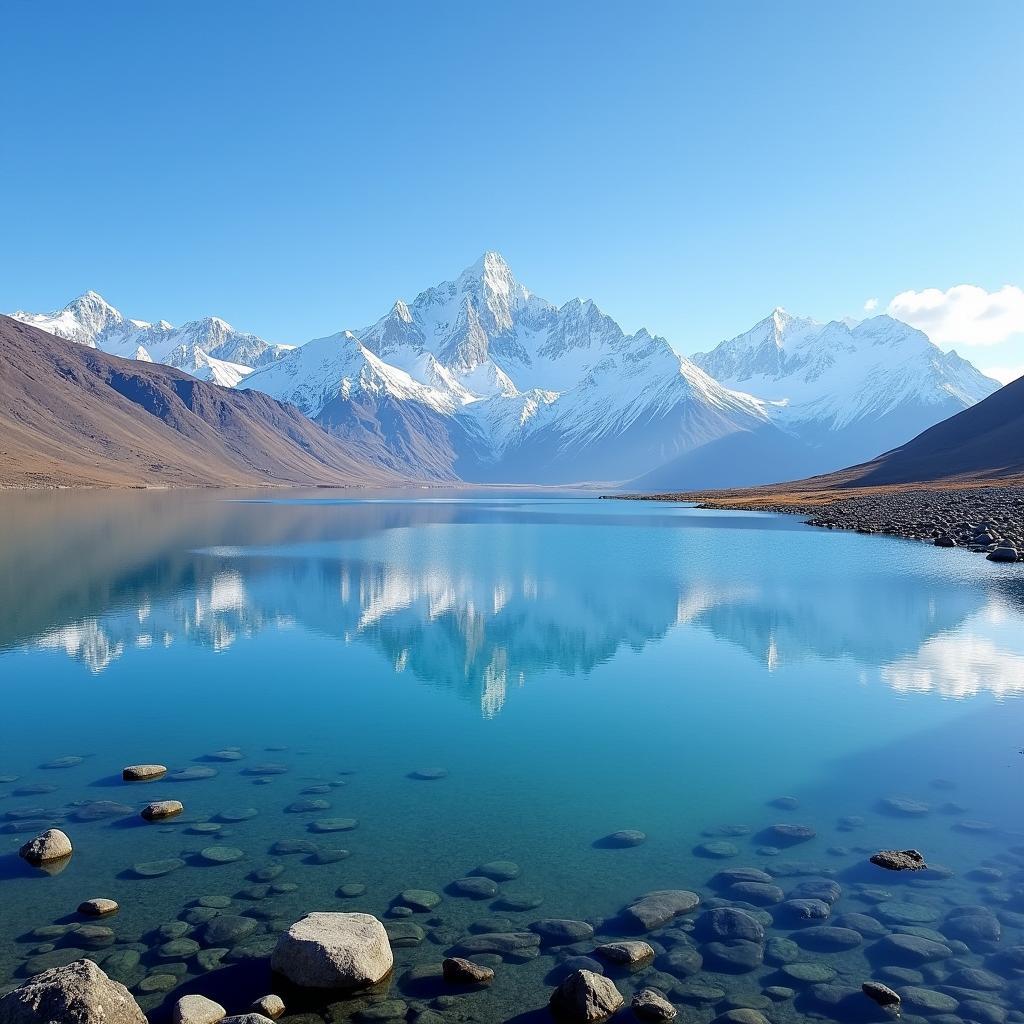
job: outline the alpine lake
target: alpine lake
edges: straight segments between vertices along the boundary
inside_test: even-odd
[[[559,980],[579,965],[608,975],[625,997],[655,987],[678,1009],[678,1021],[891,1021],[894,1016],[861,993],[862,981],[877,980],[901,993],[903,1021],[1024,1023],[1024,569],[912,542],[816,530],[791,517],[525,491],[369,493],[313,492],[6,493],[0,496],[0,990],[86,955],[130,989],[153,1022],[165,1021],[180,994],[202,992],[238,1014],[277,986],[268,962],[279,933],[308,911],[367,911],[385,922],[396,954],[393,974],[378,990],[326,1000],[287,995],[284,1021],[435,1024],[549,1019],[548,998]],[[68,833],[75,852],[54,874],[31,867],[17,853],[23,843],[51,826]],[[647,892],[693,891],[701,904],[646,931],[628,908]],[[439,963],[453,952],[495,969],[493,984],[474,990],[444,985]],[[656,957],[627,970],[595,955],[596,945],[626,938],[650,942]],[[889,872],[868,861],[878,849],[920,849],[927,870]],[[758,926],[743,935],[719,935],[706,911],[738,907]],[[181,800],[185,813],[165,822],[144,822],[140,808],[161,799]],[[142,762],[169,767],[155,782],[124,783],[121,769]],[[121,906],[110,918],[84,918],[78,904],[102,896]]]

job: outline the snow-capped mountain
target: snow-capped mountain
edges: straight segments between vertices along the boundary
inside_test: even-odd
[[[313,341],[249,377],[242,385],[294,403],[329,429],[356,443],[366,432],[413,458],[417,469],[446,467],[443,475],[473,480],[551,482],[627,480],[699,445],[739,431],[772,427],[762,401],[725,389],[666,342],[644,330],[629,336],[592,302],[574,299],[557,308],[518,284],[504,260],[491,251],[455,279],[422,292],[411,302],[397,301],[387,315],[368,328]]]
[[[745,391],[762,400],[773,422],[808,447],[807,472],[816,472],[861,462],[907,441],[930,426],[978,402],[1001,386],[954,352],[943,353],[924,333],[884,314],[864,320],[822,323],[777,309],[750,330],[692,358],[694,362],[727,387]]]
[[[432,479],[529,483],[621,482],[645,489],[679,489],[766,483],[825,472],[872,458],[991,394],[999,385],[954,353],[942,353],[923,333],[887,316],[823,324],[778,310],[743,334],[689,360],[647,329],[629,335],[591,300],[573,299],[557,307],[519,284],[500,254],[489,252],[455,278],[421,292],[409,302],[399,299],[376,323],[357,331],[344,330],[297,347],[274,345],[212,317],[178,326],[127,319],[92,291],[52,314],[15,313],[16,318],[71,340],[120,356],[164,362],[223,386],[257,390],[296,405],[364,459],[388,469]]]
[[[254,335],[237,331],[231,325],[216,317],[208,317],[176,327],[163,320],[153,323],[127,318],[95,291],[88,291],[60,310],[45,315],[17,311],[10,316],[60,337],[125,358],[162,363],[177,367],[199,378],[232,388],[256,367],[271,363],[291,350],[291,346],[272,344]]]

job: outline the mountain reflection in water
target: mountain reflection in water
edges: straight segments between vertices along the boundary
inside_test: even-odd
[[[71,496],[8,500],[0,549],[0,576],[11,613],[0,637],[1,649],[53,648],[99,673],[130,651],[189,642],[219,651],[268,630],[300,629],[346,643],[369,643],[398,670],[477,702],[485,718],[500,713],[509,691],[545,671],[587,674],[620,650],[660,642],[673,629],[700,631],[746,652],[769,670],[811,659],[848,659],[899,691],[927,690],[962,698],[987,688],[1002,696],[1024,691],[1023,651],[1005,639],[1020,629],[1021,607],[983,575],[937,576],[927,561],[949,556],[893,541],[826,535],[791,520],[624,503],[523,498],[440,501],[236,501],[209,494]],[[894,571],[875,559],[882,544],[907,552],[908,571]],[[24,599],[13,597],[26,578],[35,581]],[[821,555],[809,562],[807,544]]]

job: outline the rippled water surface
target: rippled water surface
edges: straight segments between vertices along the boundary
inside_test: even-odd
[[[130,987],[155,1021],[186,990],[215,994],[235,1013],[272,986],[265,960],[278,932],[307,910],[361,909],[383,917],[396,938],[396,969],[387,992],[292,1010],[292,1020],[498,1021],[540,1012],[566,960],[628,931],[620,911],[648,890],[694,889],[706,904],[743,902],[722,873],[742,866],[766,870],[786,898],[834,878],[841,890],[827,920],[804,921],[769,894],[757,899],[766,942],[732,953],[709,943],[697,911],[648,936],[659,959],[633,975],[605,966],[625,996],[649,984],[667,993],[685,1021],[705,1023],[737,1006],[755,1008],[771,1020],[886,1020],[858,990],[872,976],[904,992],[904,1018],[1003,1024],[1024,1018],[1024,760],[1024,580],[1018,567],[897,540],[817,531],[789,518],[633,502],[523,495],[340,498],[324,492],[296,497],[202,493],[0,496],[0,908],[0,987],[9,988],[35,971],[88,954]],[[452,995],[429,969],[473,933],[523,931],[542,918],[589,920],[599,936],[499,960],[490,990]],[[76,850],[65,870],[53,876],[28,868],[16,854],[21,843],[52,824],[69,833]],[[521,872],[486,900],[462,897],[450,885],[491,860],[513,860]],[[916,875],[887,873],[866,863],[875,849],[919,847],[934,867]],[[74,908],[91,896],[117,899],[121,912],[84,931]],[[141,823],[139,808],[163,797],[184,801],[185,815],[161,826]],[[163,762],[173,774],[149,784],[122,784],[121,767],[136,762]],[[391,909],[409,887],[442,894],[438,907],[406,916]],[[770,830],[777,823],[809,825],[815,838],[789,846]],[[643,845],[614,849],[600,839],[618,829],[643,830]],[[901,934],[940,944],[929,960],[890,939]],[[228,940],[206,933],[214,914],[238,919]],[[208,847],[232,847],[240,859],[211,864]],[[506,910],[508,897],[532,897],[536,909]],[[150,878],[148,864],[170,860],[173,871]],[[346,831],[321,831],[341,817],[358,823]]]

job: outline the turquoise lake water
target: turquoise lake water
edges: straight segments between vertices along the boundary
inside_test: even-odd
[[[889,1019],[857,991],[870,977],[905,990],[905,1020],[1024,1022],[1024,574],[961,551],[812,529],[795,518],[573,496],[513,494],[343,497],[324,491],[297,496],[184,493],[3,495],[0,499],[0,677],[3,723],[0,772],[0,989],[38,970],[88,954],[131,988],[154,1021],[186,990],[216,994],[235,1013],[271,987],[265,959],[279,931],[308,910],[365,910],[386,920],[400,943],[388,991],[288,1013],[297,1020],[501,1021],[543,1012],[564,960],[625,933],[617,914],[646,891],[687,888],[711,906],[737,901],[718,873],[743,866],[767,871],[787,896],[809,879],[835,878],[843,890],[827,921],[799,922],[779,903],[757,906],[770,942],[753,968],[731,969],[700,937],[699,910],[648,936],[659,959],[634,975],[605,966],[625,996],[649,984],[667,993],[685,1021],[706,1023],[733,1007],[757,1007],[770,1021]],[[471,934],[525,930],[542,917],[590,921],[599,937],[499,960],[490,990],[452,995],[428,970]],[[67,831],[76,849],[66,869],[52,877],[21,862],[18,846],[51,825]],[[489,900],[461,897],[449,886],[494,859],[514,861],[521,873]],[[204,778],[122,784],[121,767],[141,762],[214,770]],[[866,863],[873,851],[916,846],[934,867],[916,875],[888,873]],[[892,933],[943,942],[946,953],[925,961],[891,952]],[[435,910],[394,917],[397,895],[409,887],[443,894]],[[182,800],[186,813],[163,825],[140,824],[139,808],[162,798]],[[209,942],[204,930],[213,914],[244,919],[233,942]],[[88,923],[74,909],[92,896],[118,900],[119,914]],[[778,822],[811,826],[815,838],[785,848],[768,830]],[[643,830],[646,842],[620,850],[599,841],[618,829]],[[822,924],[859,932],[852,948],[832,948],[845,937],[806,932]],[[133,866],[171,859],[181,863],[161,877],[139,877]],[[240,850],[241,859],[212,866],[200,852],[211,846]],[[700,952],[701,970],[681,973],[673,949]],[[315,821],[356,818],[351,831],[316,832]],[[504,910],[508,896],[543,901],[530,910]],[[284,868],[270,883],[249,878],[271,864]],[[310,798],[328,807],[285,810]],[[85,922],[114,932],[77,931]]]

